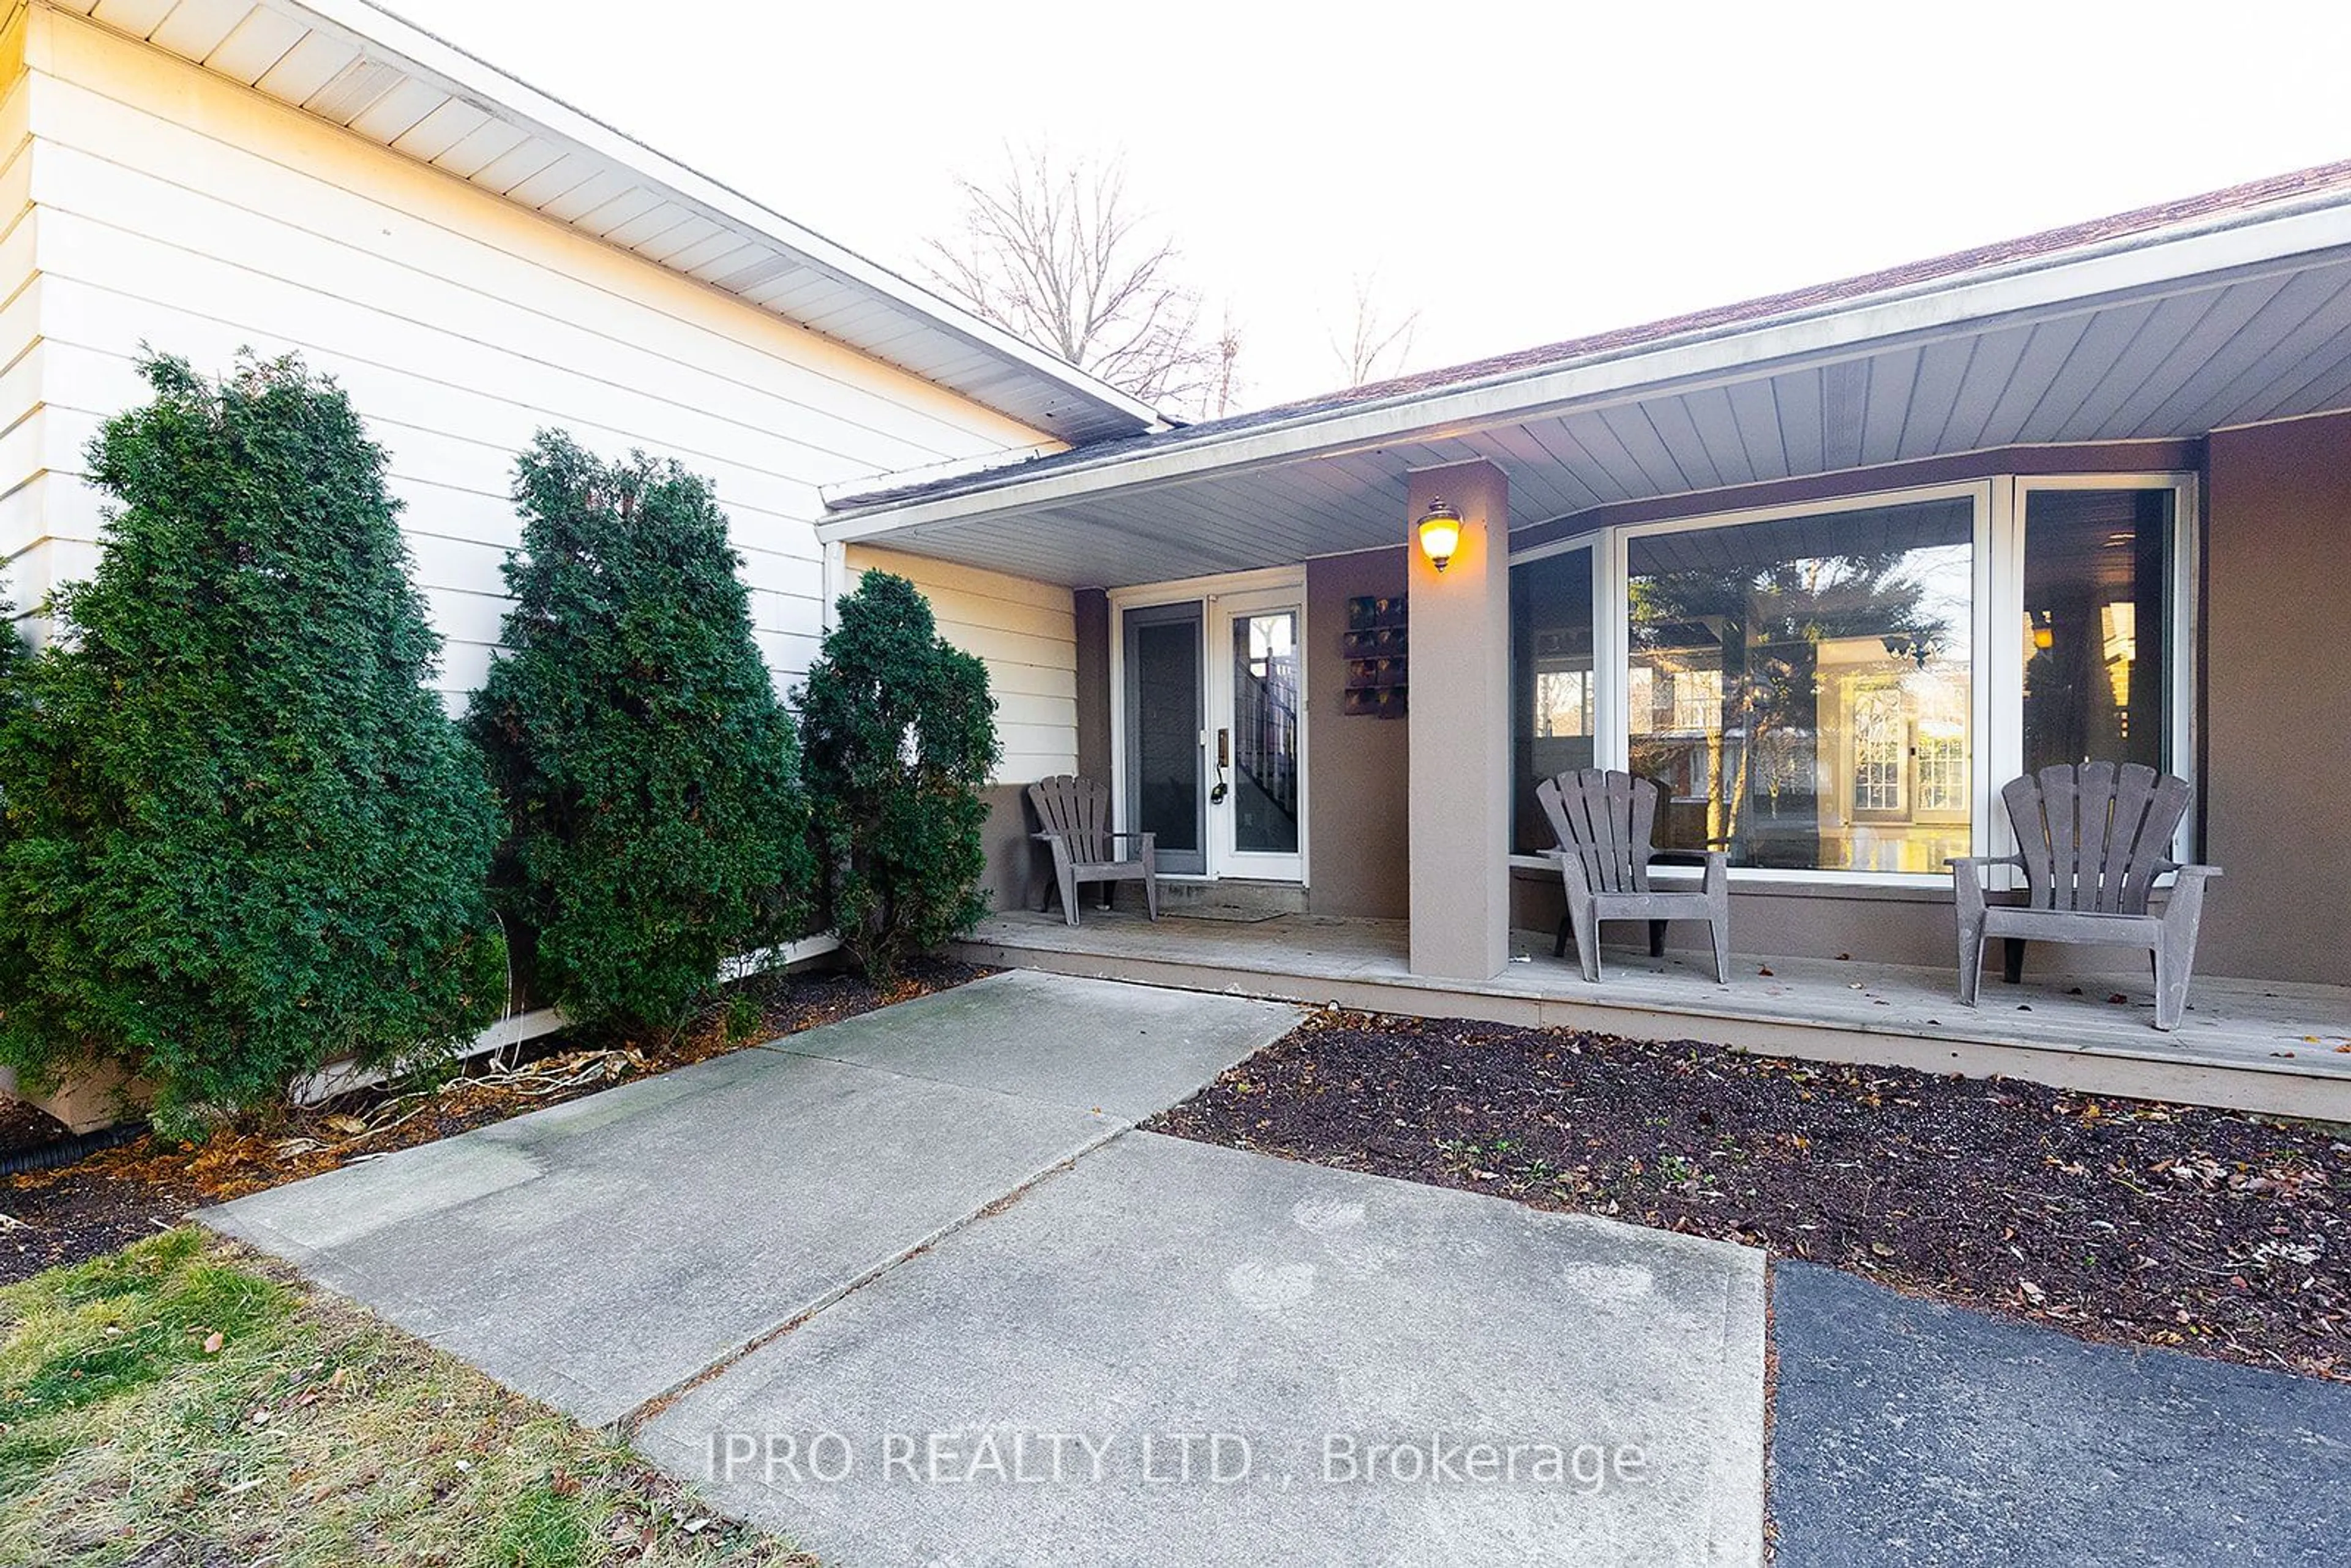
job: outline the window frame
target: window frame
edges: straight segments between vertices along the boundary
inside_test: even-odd
[[[2040,475],[2007,474],[1599,527],[1511,552],[1510,568],[1578,549],[1593,550],[1593,737],[1596,766],[1626,768],[1631,741],[1629,679],[1631,543],[1636,538],[1802,517],[1822,517],[1919,502],[1967,498],[1973,511],[1970,635],[1969,829],[1975,853],[2012,854],[2016,845],[1996,791],[2022,771],[2023,752],[2024,513],[2028,494],[2036,489],[2168,489],[2175,493],[2169,575],[2164,592],[2171,643],[2165,763],[2167,770],[2193,779],[2201,743],[2194,727],[2199,662],[2199,476],[2192,472],[2126,472]],[[1735,882],[1880,889],[1949,889],[1949,873],[1734,867]],[[1507,860],[1515,868],[1552,870],[1549,858],[1513,853]],[[2192,822],[2183,822],[2175,858],[2188,859],[2193,845]]]
[[[1605,677],[1610,656],[1603,611],[1604,556],[1599,547],[1606,529],[1590,531],[1510,553],[1505,571],[1513,571],[1520,566],[1584,550],[1591,552],[1593,655],[1587,736],[1593,743],[1594,767],[1623,766],[1610,763],[1604,739],[1606,690],[1611,684]],[[1505,820],[1505,855],[1507,866],[1555,870],[1557,863],[1541,855],[1520,853],[1513,847],[1517,838],[1516,805],[1522,781],[1517,776],[1516,692],[1514,684],[1505,701],[1507,724],[1502,737],[1512,805]],[[1505,583],[1505,636],[1514,648],[1518,629],[1509,622],[1510,588]],[[1616,681],[1621,703],[1624,682]]]

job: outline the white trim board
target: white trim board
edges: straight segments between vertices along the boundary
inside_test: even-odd
[[[557,1009],[542,1008],[502,1018],[451,1056],[453,1061],[469,1061],[559,1031],[569,1022]],[[385,1082],[388,1075],[381,1067],[361,1068],[346,1059],[327,1064],[290,1084],[287,1096],[295,1105],[308,1106]],[[778,967],[789,968],[840,950],[839,938],[829,933],[773,947],[760,949],[722,963],[717,978],[720,984],[733,983],[764,968]]]

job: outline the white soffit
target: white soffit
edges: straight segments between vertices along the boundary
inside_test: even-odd
[[[1118,450],[1043,460],[1034,476],[859,503],[847,498],[820,533],[831,542],[857,539],[1077,586],[1108,587],[1238,570],[1403,542],[1407,471],[1482,456],[1509,475],[1514,528],[1605,506],[1999,448],[2199,437],[2219,429],[2351,408],[2351,206],[2341,193],[2319,207],[2264,214],[2214,232],[2154,237],[2108,255],[2063,256],[2018,275],[1958,278],[1918,296],[1857,299],[1838,310],[1656,343],[1498,380],[1121,444]]]
[[[1127,434],[1159,425],[1155,411],[866,260],[362,0],[46,0],[57,9],[82,15],[545,215],[722,290],[1072,444]]]

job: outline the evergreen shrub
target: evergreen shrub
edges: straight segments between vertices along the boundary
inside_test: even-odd
[[[505,566],[514,607],[505,621],[500,653],[467,718],[506,803],[510,833],[497,878],[497,897],[529,947],[533,993],[586,1029],[606,1032],[674,1025],[712,988],[723,961],[799,933],[810,876],[806,803],[799,788],[794,731],[752,633],[749,600],[724,517],[707,481],[640,453],[607,463],[560,433],[544,431],[517,464],[514,497],[523,519],[521,546]]]
[[[867,975],[886,984],[907,958],[968,932],[987,911],[977,884],[985,868],[983,829],[988,811],[979,794],[999,754],[987,675],[982,662],[938,637],[931,607],[913,583],[891,573],[867,572],[857,589],[838,601],[838,620],[807,676],[800,701],[801,747],[812,809],[826,921]]]
[[[385,459],[341,391],[293,360],[246,361],[215,383],[172,357],[142,363],[152,401],[108,421],[88,451],[90,477],[113,497],[95,575],[52,596],[57,640],[16,660],[0,728],[0,1054],[37,1083],[104,1062],[152,1082],[162,1124],[280,1097],[291,1078],[346,1055],[374,1065],[428,1057],[475,1035],[506,1002],[505,949],[485,896],[498,821],[480,763],[429,685],[440,653],[384,483]]]

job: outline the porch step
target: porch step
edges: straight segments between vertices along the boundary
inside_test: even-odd
[[[1158,888],[1161,913],[1181,916],[1245,922],[1307,912],[1308,890],[1299,883],[1244,879],[1222,879],[1211,882],[1172,882],[1163,878]]]
[[[2066,1089],[2351,1124],[2351,988],[2199,977],[2179,1030],[2155,1032],[2143,977],[2087,977],[2078,991],[2044,975],[2014,990],[1988,984],[1985,1008],[1959,1009],[1949,970],[1740,954],[1733,985],[1720,986],[1685,952],[1652,960],[1635,946],[1610,951],[1605,982],[1584,983],[1575,964],[1552,959],[1551,932],[1514,932],[1515,960],[1489,980],[1445,979],[1411,973],[1405,923],[1308,915],[1221,925],[1207,920],[1146,921],[1126,913],[1091,918],[1079,929],[1031,914],[992,916],[951,951],[972,962],[1384,1013],[1572,1028],[1645,1039],[1700,1039],[1769,1055],[2029,1080]],[[2119,988],[2130,1007],[2103,1000]]]

